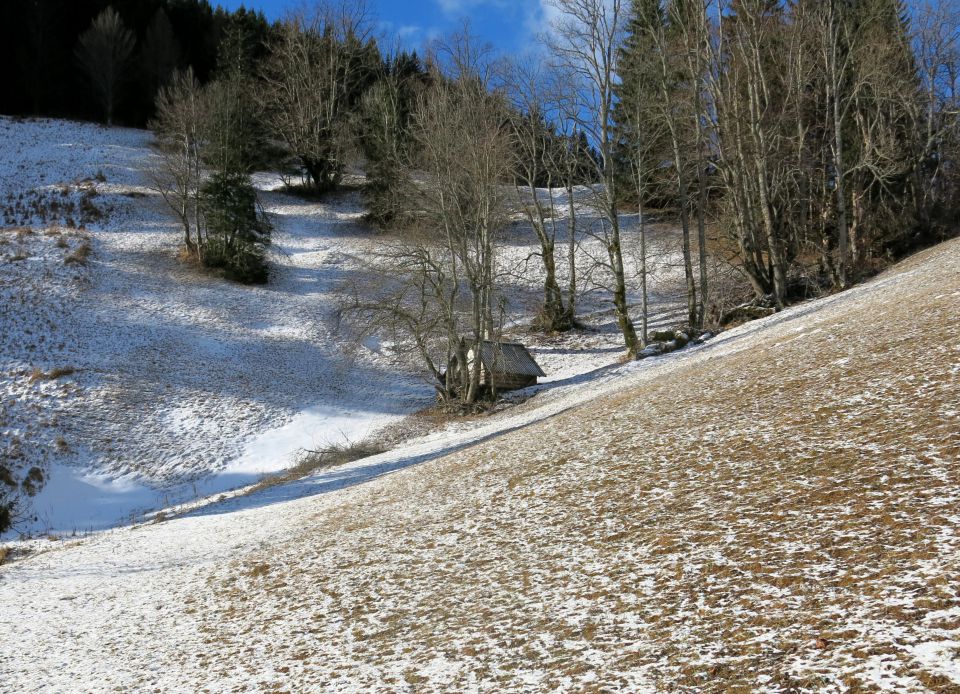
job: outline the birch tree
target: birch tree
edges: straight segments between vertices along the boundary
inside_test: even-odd
[[[649,273],[648,252],[648,227],[644,202],[652,195],[663,161],[671,161],[669,131],[661,102],[661,62],[657,41],[660,37],[656,34],[663,25],[664,19],[659,0],[634,0],[627,35],[621,50],[621,79],[618,89],[618,102],[615,108],[620,163],[626,171],[636,199],[639,231],[639,273],[641,300],[640,325],[640,342],[645,347],[648,340],[649,307],[648,284]]]
[[[573,316],[567,305],[557,277],[558,212],[553,195],[554,186],[562,184],[562,144],[549,118],[552,110],[544,86],[548,81],[539,63],[517,63],[512,64],[507,79],[514,114],[510,121],[515,186],[518,199],[539,243],[539,255],[543,268],[543,301],[537,320],[539,327],[548,332],[564,331],[573,327]]]

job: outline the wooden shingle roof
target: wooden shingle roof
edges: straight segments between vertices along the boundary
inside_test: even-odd
[[[517,343],[485,341],[480,342],[480,356],[482,365],[493,372],[542,377],[547,376],[524,345]]]

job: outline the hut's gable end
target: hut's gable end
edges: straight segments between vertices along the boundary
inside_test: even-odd
[[[523,345],[518,343],[498,343],[483,340],[480,344],[481,374],[481,384],[494,386],[499,390],[512,390],[535,385],[538,378],[546,375]],[[468,352],[468,361],[472,364],[477,350],[475,346]]]

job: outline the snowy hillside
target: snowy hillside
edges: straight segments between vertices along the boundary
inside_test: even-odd
[[[957,386],[960,375],[960,244],[953,242],[918,255],[863,286],[732,330],[700,347],[604,372],[595,396],[570,384],[493,418],[466,437],[447,432],[390,453],[177,519],[109,532],[64,544],[0,569],[0,687],[7,690],[240,691],[668,691],[951,692],[960,688],[960,397]]]
[[[22,470],[37,466],[48,481],[32,502],[33,519],[18,525],[20,531],[70,533],[127,523],[142,512],[257,481],[261,474],[290,466],[297,449],[359,439],[431,403],[432,389],[408,364],[400,364],[374,339],[358,351],[336,328],[333,315],[346,280],[363,284],[363,258],[384,241],[360,223],[362,212],[357,192],[316,204],[278,192],[278,177],[263,173],[255,179],[276,229],[270,257],[272,280],[266,287],[245,287],[201,276],[175,261],[180,236],[142,173],[151,158],[150,133],[61,121],[0,119],[0,186],[5,228],[0,231],[0,450]],[[602,311],[589,321],[599,332],[531,345],[555,385],[616,363],[621,350],[602,292],[583,297],[583,311]],[[523,322],[535,311],[540,292],[532,233],[516,224],[502,259],[505,269],[524,278],[511,284],[510,319]],[[676,268],[662,262],[653,302],[659,326],[678,317],[673,296]],[[600,253],[584,241],[581,253]]]
[[[0,431],[7,445],[12,439],[28,464],[45,464],[51,480],[33,505],[40,516],[34,527],[68,531],[116,523],[126,513],[193,493],[195,486],[212,490],[236,485],[261,471],[283,468],[296,448],[359,436],[424,403],[422,385],[409,375],[397,374],[376,354],[349,355],[332,335],[329,317],[338,276],[350,262],[350,239],[361,248],[367,232],[353,224],[361,214],[351,200],[327,207],[295,205],[278,195],[266,199],[280,230],[272,258],[276,281],[260,289],[196,277],[174,260],[178,238],[160,205],[144,184],[143,166],[149,155],[149,133],[51,121],[19,123],[3,119],[0,123],[0,183],[11,197],[36,190],[47,192],[86,178],[95,191],[94,203],[109,212],[86,228],[93,250],[85,266],[62,262],[74,243],[60,253],[45,232],[52,220],[37,218],[7,220],[32,231],[4,231],[2,342]],[[73,370],[61,379],[30,379],[35,371]],[[13,253],[28,256],[11,263]]]

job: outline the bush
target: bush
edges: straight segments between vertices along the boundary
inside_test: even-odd
[[[358,442],[341,444],[331,444],[319,450],[301,450],[294,466],[274,475],[266,477],[253,486],[247,493],[252,493],[301,479],[320,470],[331,467],[348,463],[385,452],[388,448],[375,441]]]
[[[668,342],[674,340],[675,334],[673,330],[656,330],[649,333],[649,340],[652,342]]]
[[[28,472],[21,484],[21,487],[24,493],[31,497],[36,495],[42,488],[45,482],[45,478],[42,471],[37,467],[32,467]]]
[[[239,282],[253,284],[266,282],[269,274],[265,250],[270,241],[271,227],[264,214],[259,210],[255,190],[247,175],[239,173],[217,173],[201,187],[201,204],[207,228],[207,234],[203,244],[202,261],[206,267],[224,270],[225,277]]]
[[[397,191],[400,177],[398,173],[386,166],[371,166],[367,173],[367,182],[363,190],[363,196],[368,211],[365,216],[366,221],[382,229],[388,227],[393,223],[401,209]]]
[[[64,264],[69,265],[75,264],[86,265],[92,250],[90,242],[86,239],[71,253],[64,258]]]
[[[6,532],[12,525],[19,508],[18,509],[20,499],[17,493],[17,483],[11,471],[5,466],[0,463],[0,533]]]
[[[204,247],[203,263],[205,267],[222,270],[225,278],[245,284],[265,284],[269,278],[269,270],[263,249],[253,244],[229,244],[224,239],[217,237],[210,237]]]
[[[12,524],[12,519],[15,509],[15,499],[8,499],[8,495],[0,491],[0,533],[6,532]]]

